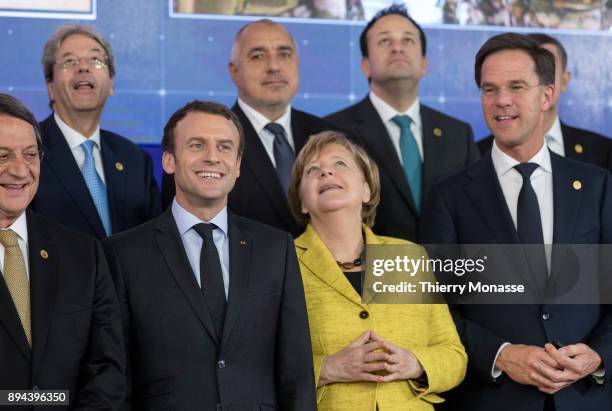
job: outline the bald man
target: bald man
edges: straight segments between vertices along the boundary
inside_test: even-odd
[[[232,109],[239,119],[245,131],[246,143],[239,179],[229,197],[229,207],[235,214],[253,219],[289,232],[295,237],[303,232],[290,213],[287,200],[288,187],[293,160],[310,136],[321,131],[338,128],[315,116],[292,108],[291,104],[299,85],[299,57],[294,38],[283,26],[267,19],[263,19],[245,25],[238,32],[234,41],[228,66],[231,77],[237,89],[238,98]],[[169,205],[174,195],[174,189],[171,179],[164,175],[163,188],[164,203]]]

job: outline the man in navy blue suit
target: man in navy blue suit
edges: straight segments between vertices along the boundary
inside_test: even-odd
[[[92,28],[87,26],[65,25],[58,28],[44,46],[42,61],[51,106],[53,113],[40,124],[46,160],[41,165],[41,187],[31,205],[32,209],[82,233],[98,238],[102,238],[140,224],[160,214],[161,210],[160,194],[154,178],[151,159],[147,153],[129,140],[111,132],[100,129],[100,117],[107,98],[114,93],[115,64],[111,46]]]
[[[494,137],[492,148],[481,160],[463,171],[442,181],[433,190],[424,214],[420,238],[426,244],[600,244],[612,241],[612,186],[607,171],[582,162],[562,157],[549,150],[544,143],[545,115],[553,103],[555,76],[554,56],[528,37],[520,34],[507,33],[490,38],[476,55],[475,80],[482,93],[482,106],[486,122]],[[525,305],[457,306],[454,313],[457,326],[469,356],[469,370],[465,381],[448,403],[451,410],[566,411],[581,409],[608,410],[612,405],[608,366],[612,361],[612,320],[607,305]],[[554,274],[541,270],[545,282]],[[556,348],[551,342],[561,343],[564,347]]]
[[[422,210],[427,207],[426,201],[430,190],[437,181],[463,169],[480,158],[470,125],[425,105],[419,97],[419,83],[428,70],[427,39],[424,31],[408,13],[404,5],[394,4],[376,13],[360,34],[361,68],[370,85],[370,92],[360,101],[325,118],[342,129],[350,131],[350,137],[363,146],[380,168],[381,198],[376,217],[374,229],[378,234],[402,238],[413,241],[417,238]]]

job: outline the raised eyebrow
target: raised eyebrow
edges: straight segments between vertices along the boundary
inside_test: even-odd
[[[104,53],[105,52],[101,49],[96,47],[89,49],[88,52],[97,52],[103,55]],[[60,58],[62,58],[72,56],[77,56],[72,51],[68,51],[60,56]]]

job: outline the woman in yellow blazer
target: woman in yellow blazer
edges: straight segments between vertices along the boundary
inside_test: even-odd
[[[433,404],[444,401],[438,394],[457,386],[465,376],[467,357],[447,307],[443,304],[363,304],[361,299],[362,259],[365,244],[409,244],[402,240],[377,236],[368,228],[373,222],[380,191],[378,169],[363,150],[351,143],[341,133],[326,131],[311,137],[296,159],[289,195],[290,208],[297,219],[308,227],[295,242],[305,290],[314,360],[318,410],[357,411],[433,410]]]

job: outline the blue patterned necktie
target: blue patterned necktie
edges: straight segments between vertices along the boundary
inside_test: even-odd
[[[397,115],[391,119],[400,129],[400,150],[402,158],[404,172],[407,178],[413,199],[418,213],[420,213],[422,193],[422,168],[421,159],[418,146],[410,127],[412,120],[409,116],[403,115]]]
[[[287,139],[283,126],[277,123],[269,123],[264,127],[274,135],[274,141],[273,150],[277,173],[285,194],[288,194],[290,184],[292,167],[295,159],[295,154]]]
[[[93,155],[93,148],[95,143],[91,140],[87,140],[81,144],[85,157],[82,172],[84,179],[103,225],[106,235],[108,236],[112,234],[112,228],[109,208],[106,187],[104,183],[97,172],[95,164],[95,159]]]

